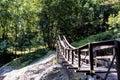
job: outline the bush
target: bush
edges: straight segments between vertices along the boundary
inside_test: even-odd
[[[48,51],[44,49],[39,49],[34,52],[32,52],[30,53],[15,59],[7,64],[7,65],[13,67],[11,68],[15,68],[18,69],[26,66],[38,59],[41,58],[46,55]]]

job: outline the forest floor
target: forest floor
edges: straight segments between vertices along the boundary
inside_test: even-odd
[[[31,64],[30,65],[20,69],[16,69],[14,70],[10,68],[7,69],[11,72],[4,71],[0,73],[0,80],[69,80],[69,78],[64,69],[61,65],[56,63],[56,55],[54,54],[50,54],[52,55],[46,56],[46,57],[35,62]],[[4,68],[4,69],[1,70],[8,70]]]

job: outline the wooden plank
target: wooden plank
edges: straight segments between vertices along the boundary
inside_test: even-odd
[[[103,45],[101,46],[95,46],[97,47],[93,48],[93,51],[106,49],[113,48],[114,48],[114,45]]]
[[[81,55],[81,59],[85,59],[89,60],[90,59],[89,56],[87,56]]]
[[[117,78],[117,74],[115,73],[110,73],[107,78],[106,80],[119,80]],[[103,80],[105,80],[105,77],[106,73],[96,73],[96,76],[98,76]]]
[[[80,50],[83,52],[87,52],[88,50],[88,48]]]
[[[95,67],[94,69],[95,73],[100,73],[109,71],[108,70],[108,68],[102,67]],[[113,68],[111,70],[110,68],[110,73],[117,72],[117,70]]]
[[[75,70],[75,72],[79,72],[90,73],[90,70]]]
[[[95,73],[107,73],[107,71],[95,71]],[[117,71],[115,69],[114,71],[110,71],[109,73],[117,73]]]
[[[68,64],[63,64],[63,66],[71,66]]]
[[[116,75],[113,75],[113,72],[114,74],[117,74],[117,72],[116,69],[112,69],[109,71],[109,69],[108,68],[101,67],[93,69],[95,70],[95,74],[104,80],[118,80],[116,79],[117,78]],[[109,72],[109,74],[107,74]],[[107,76],[106,76],[107,75]]]
[[[68,66],[67,69],[78,69],[78,67],[72,67]]]
[[[97,47],[93,48],[93,51],[106,49],[110,48],[114,48],[114,45],[103,45],[101,46],[95,46]],[[87,48],[86,49],[82,49],[81,51],[86,52],[90,49]]]
[[[67,61],[62,61],[62,63],[67,63]]]
[[[114,45],[114,40],[109,40],[105,41],[94,42],[90,43],[94,46],[98,46],[107,45]]]
[[[105,58],[109,59],[110,57],[110,59],[114,57],[111,55],[107,56],[98,56],[94,58],[99,59],[105,59],[103,58],[107,59]]]

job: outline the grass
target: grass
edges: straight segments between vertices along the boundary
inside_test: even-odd
[[[76,47],[81,46],[87,43],[93,42],[106,40],[110,40],[118,38],[120,38],[120,28],[116,28],[116,29],[109,30],[105,32],[98,34],[90,36],[78,41],[72,43],[72,45]]]
[[[46,47],[44,46],[41,46],[37,47],[33,47],[29,49],[30,48],[27,48],[24,50],[23,51],[17,50],[15,54],[15,50],[13,47],[8,48],[7,50],[12,53],[14,54],[20,55],[24,54],[28,54],[28,53],[36,51],[36,49],[44,49]]]
[[[20,57],[15,59],[4,66],[8,66],[15,69],[18,69],[26,66],[38,59],[43,57],[44,56],[48,53],[48,51],[44,49],[39,49],[35,51]]]

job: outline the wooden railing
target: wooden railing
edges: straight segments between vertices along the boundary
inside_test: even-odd
[[[120,80],[120,41],[118,40],[111,40],[107,41],[95,42],[88,43],[82,46],[78,47],[72,47],[74,46],[70,45],[65,36],[62,37],[62,40],[60,36],[58,36],[57,45],[57,57],[59,61],[60,55],[63,57],[63,61],[61,62],[66,63],[64,64],[68,66],[68,69],[75,69],[77,73],[78,72],[84,72],[88,73],[92,76],[93,76],[98,73],[106,73],[105,78],[104,76],[104,80],[106,80],[108,76],[109,73],[112,72],[116,72],[117,74],[117,76],[118,80]],[[96,70],[98,67],[98,63],[101,61],[98,59],[105,59],[103,58],[107,59],[111,59],[108,67],[107,70],[102,71]],[[107,55],[103,56],[104,55],[98,56],[97,55],[98,53],[97,52],[102,50],[106,50],[107,49],[108,49],[113,51],[111,55]],[[111,71],[112,65],[115,64],[116,62],[116,69],[117,69],[116,71],[114,70]],[[84,64],[87,65],[87,68],[84,69]]]

